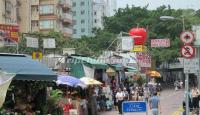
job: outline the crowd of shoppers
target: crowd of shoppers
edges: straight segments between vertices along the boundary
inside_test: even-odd
[[[159,109],[160,108],[159,105],[160,102],[158,97],[155,96],[160,95],[161,88],[161,84],[160,83],[150,82],[152,83],[145,84],[141,86],[130,86],[129,89],[128,89],[124,87],[123,89],[121,88],[118,89],[114,96],[115,97],[114,99],[115,103],[118,108],[119,113],[122,114],[122,105],[123,101],[144,101],[149,102],[150,106],[154,112],[155,113],[156,111],[155,109]],[[158,111],[160,111],[161,110],[157,110]]]

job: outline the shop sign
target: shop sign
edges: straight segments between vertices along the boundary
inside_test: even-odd
[[[136,53],[136,56],[138,61],[139,67],[151,67],[151,55],[149,53],[139,52],[141,53]]]
[[[151,47],[170,47],[170,39],[151,39]]]
[[[5,37],[11,39],[11,41],[14,41],[18,43],[19,41],[19,26],[15,25],[10,25],[0,24],[0,30],[2,35],[0,36]]]
[[[147,51],[147,47],[142,45],[134,45],[133,50],[130,52],[146,52]]]

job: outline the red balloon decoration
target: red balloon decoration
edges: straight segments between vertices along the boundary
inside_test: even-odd
[[[144,45],[144,44],[146,41],[147,37],[147,33],[146,29],[142,28],[133,28],[129,31],[129,35],[134,37],[134,45]]]

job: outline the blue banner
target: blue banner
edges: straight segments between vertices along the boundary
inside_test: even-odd
[[[142,102],[134,101],[126,101],[122,103],[122,112],[124,113],[139,112],[147,112],[147,107],[146,102],[140,101]]]

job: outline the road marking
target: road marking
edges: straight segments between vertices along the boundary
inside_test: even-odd
[[[184,111],[183,107],[182,106],[178,108],[172,115],[181,115]]]

